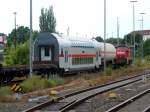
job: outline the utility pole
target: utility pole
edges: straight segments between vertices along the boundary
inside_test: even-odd
[[[32,77],[32,0],[30,0],[30,57],[29,55],[30,63],[30,77]]]
[[[141,19],[137,20],[139,21],[139,30],[142,30],[142,20]]]
[[[14,41],[13,39],[14,42],[14,46],[16,50],[16,14],[18,13],[14,12],[14,20],[15,30]]]
[[[106,49],[106,0],[104,0],[104,72],[106,72],[106,53],[105,55]]]
[[[136,56],[135,49],[135,10],[134,3],[138,1],[136,1],[134,0],[129,2],[133,3],[133,41],[134,51],[133,64],[135,64],[135,54]]]
[[[142,37],[142,55],[141,59],[142,57],[142,62],[144,62],[144,56],[143,43],[143,34]],[[141,12],[143,13],[139,13],[142,15],[141,23],[142,21],[141,25],[141,29],[143,33],[143,23],[144,19],[143,21],[143,15],[147,13]],[[143,75],[142,79],[144,83],[148,80],[147,79],[146,75]]]
[[[144,55],[143,42],[143,34],[142,36],[142,43],[141,41],[142,47],[142,56],[141,59],[142,57],[142,62],[144,62]],[[143,30],[143,21],[144,23],[143,15],[147,13],[141,12],[143,13],[139,13],[142,15],[141,23],[142,21],[141,27],[142,32]]]
[[[119,47],[119,18],[117,16],[117,44]]]
[[[106,48],[106,0],[104,0],[104,73],[106,70],[106,54],[105,56]]]

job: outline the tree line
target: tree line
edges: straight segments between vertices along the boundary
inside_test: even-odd
[[[29,62],[29,34],[30,30],[29,27],[21,26],[20,25],[17,29],[13,29],[7,38],[7,46],[5,50],[5,55],[6,53],[4,64],[9,65],[24,64],[28,64]],[[41,14],[39,18],[39,25],[40,31],[34,31],[32,32],[33,36],[33,40],[35,40],[39,33],[42,32],[56,33],[56,19],[53,11],[53,7],[51,6],[48,8],[42,8],[41,10]],[[137,57],[140,57],[142,48],[141,49],[142,41],[143,43],[144,49],[144,56],[150,56],[150,41],[149,39],[145,41],[144,42],[142,40],[142,35],[136,33],[135,37],[136,49],[136,53]],[[128,34],[123,37],[125,38],[119,38],[119,44],[123,45],[132,46],[133,44],[133,34],[131,33]],[[106,38],[106,42],[110,43],[114,45],[117,45],[117,38],[111,37],[107,39]],[[98,36],[94,38],[99,42],[103,42],[103,38],[100,36]],[[3,35],[2,32],[0,35]],[[16,49],[15,47],[16,45]]]
[[[135,33],[135,43],[136,57],[141,57],[142,55],[142,45],[143,47],[144,52],[143,50],[144,57],[149,56],[150,56],[150,39],[145,40],[144,42],[143,37],[141,34],[137,33]],[[133,48],[134,42],[134,36],[133,32],[131,33],[130,33],[124,36],[124,38],[117,38],[111,37],[107,39],[106,40],[107,43],[110,43],[114,45],[115,46],[117,46],[118,45],[118,41],[119,41],[119,45],[124,45],[131,47],[132,46]],[[103,42],[104,41],[102,37],[100,36],[98,36],[94,38],[99,42]]]
[[[6,54],[4,62],[4,64],[8,65],[25,64],[29,64],[29,35],[30,31],[29,27],[21,26],[20,25],[17,29],[13,29],[9,35],[8,33],[7,42],[7,46],[5,50],[5,54]],[[53,33],[57,31],[55,30],[56,24],[56,19],[54,15],[53,8],[52,6],[47,9],[42,8],[41,10],[41,14],[39,18],[39,23],[40,31],[33,31],[32,33],[33,37],[33,41],[34,41],[40,32],[46,32]]]

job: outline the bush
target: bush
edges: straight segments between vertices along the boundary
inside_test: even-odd
[[[105,74],[107,75],[111,75],[112,73],[112,67],[110,66],[109,65],[106,69]]]
[[[150,62],[150,56],[146,56],[145,59],[145,61]]]
[[[148,61],[147,60],[146,58],[143,62],[141,59],[136,59],[136,66],[142,68],[150,66],[149,65]]]
[[[49,82],[52,88],[53,87],[59,85],[64,84],[64,80],[62,78],[58,77],[56,78],[49,79]]]
[[[0,90],[0,96],[5,96],[13,94],[12,93],[11,89],[9,88],[11,87],[6,87],[8,86],[4,87],[1,87]]]
[[[142,67],[143,64],[141,59],[136,59],[135,63],[137,67]]]
[[[5,63],[8,65],[25,64],[28,64],[29,62],[29,51],[28,42],[26,42],[26,43],[18,45],[17,45],[16,49],[14,48],[8,48],[6,52],[7,56],[6,54],[5,60]]]
[[[25,92],[25,93],[37,90],[39,90],[47,88],[56,86],[64,83],[64,80],[59,78],[57,79],[43,79],[38,76],[33,76],[33,77],[29,79],[24,81],[21,85],[22,89],[23,87],[23,92]]]

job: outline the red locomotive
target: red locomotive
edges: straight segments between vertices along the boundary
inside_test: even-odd
[[[132,63],[132,49],[130,47],[124,46],[117,46],[116,49],[116,55],[115,62],[117,65],[121,65],[130,64]]]

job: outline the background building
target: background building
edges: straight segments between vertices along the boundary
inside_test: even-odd
[[[143,36],[143,40],[146,41],[144,40],[150,39],[150,30],[137,30],[139,31],[135,31],[135,33],[138,33]],[[133,33],[132,31],[131,33]]]

